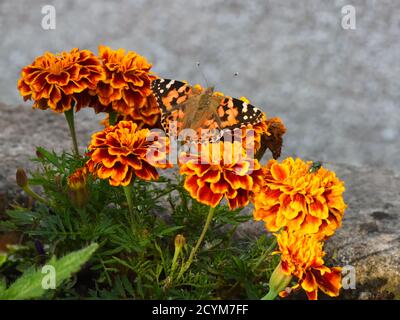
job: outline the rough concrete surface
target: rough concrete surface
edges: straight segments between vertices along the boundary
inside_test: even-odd
[[[339,263],[354,265],[357,271],[357,289],[348,297],[365,298],[399,297],[400,227],[400,101],[399,75],[400,71],[400,2],[396,0],[374,0],[330,1],[318,0],[188,1],[124,0],[120,1],[2,0],[0,4],[0,124],[0,189],[4,191],[13,185],[15,169],[19,166],[29,167],[28,161],[38,144],[57,151],[70,147],[68,128],[62,116],[30,108],[30,102],[23,103],[16,89],[20,69],[45,51],[58,52],[76,47],[90,49],[96,52],[99,44],[136,51],[146,56],[154,64],[153,71],[162,76],[205,84],[196,64],[198,60],[209,83],[215,84],[218,90],[233,96],[245,96],[271,116],[281,116],[288,129],[284,142],[283,156],[299,156],[303,158],[326,161],[347,184],[346,198],[349,205],[342,227],[328,244],[330,251],[335,252]],[[99,128],[98,119],[90,109],[77,113],[77,129],[82,150],[89,140],[90,134]],[[57,15],[56,30],[42,30],[41,25],[41,7],[47,4],[54,5]],[[356,9],[356,30],[344,30],[341,26],[341,7],[351,3]]]
[[[400,300],[400,175],[392,171],[368,167],[361,168],[348,165],[336,165],[332,167],[346,183],[346,191],[345,198],[348,205],[343,222],[343,225],[327,243],[327,249],[342,266],[349,265],[354,267],[356,271],[356,289],[345,292],[346,296],[364,299],[395,298]]]

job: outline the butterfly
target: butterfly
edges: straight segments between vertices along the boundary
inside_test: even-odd
[[[254,106],[241,100],[214,93],[214,87],[203,89],[180,81],[167,79],[157,79],[152,82],[152,90],[154,95],[161,110],[161,123],[166,133],[170,134],[172,130],[176,130],[177,134],[183,129],[190,128],[198,132],[202,129],[209,133],[209,137],[211,141],[216,141],[223,136],[224,131],[244,127],[250,124],[256,124],[264,120],[263,112]]]

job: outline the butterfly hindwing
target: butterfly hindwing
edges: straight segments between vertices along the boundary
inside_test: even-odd
[[[224,97],[217,108],[217,113],[219,117],[221,130],[228,129],[233,129],[242,127],[248,124],[255,124],[261,122],[263,119],[263,114],[261,110],[256,107],[241,100],[234,98],[228,97]]]

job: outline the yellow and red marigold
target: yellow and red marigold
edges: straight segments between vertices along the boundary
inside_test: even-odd
[[[81,103],[81,95],[87,90],[93,90],[96,88],[98,81],[104,78],[104,74],[102,64],[93,53],[87,50],[80,50],[75,48],[68,52],[63,52],[60,54],[55,54],[47,52],[42,56],[37,57],[32,64],[27,66],[22,69],[21,77],[18,82],[18,89],[24,100],[33,99],[34,103],[33,107],[43,109],[51,108],[54,111],[60,113],[70,110],[74,101],[77,112],[83,105]]]
[[[290,289],[296,289],[300,287],[304,289],[309,299],[315,301],[318,297],[318,288],[331,297],[338,296],[341,286],[341,267],[334,267],[330,268],[324,265],[323,258],[325,254],[323,250],[323,243],[317,235],[306,234],[301,232],[283,230],[280,234],[276,234],[279,250],[273,253],[281,255],[281,260],[274,274],[271,278],[270,284],[274,284],[274,277],[279,278],[278,274],[280,273],[290,277],[293,276],[298,279],[298,283]],[[278,294],[282,297],[286,297],[291,290],[283,290]]]
[[[253,199],[255,209],[253,213],[255,220],[264,220],[267,230],[274,232],[282,228],[286,228],[290,230],[301,230],[306,233],[318,233],[322,239],[331,236],[340,225],[346,206],[343,199],[343,193],[345,190],[344,183],[336,177],[335,173],[322,167],[315,172],[310,172],[312,161],[306,162],[300,159],[288,158],[279,163],[275,160],[270,160],[265,168],[263,168],[263,185],[259,192],[254,192]]]
[[[141,108],[141,117],[135,117],[134,113],[130,114],[116,114],[116,122],[123,121],[131,121],[136,123],[139,129],[147,128],[150,129],[160,129],[162,128],[159,117],[160,112],[158,107],[156,103],[154,96],[151,95],[147,97],[146,105]],[[105,118],[100,123],[106,127],[110,125],[110,116],[108,113]],[[142,120],[145,118],[147,119],[146,121]],[[158,117],[154,117],[155,114]]]
[[[105,46],[99,46],[99,58],[102,60],[105,72],[105,79],[99,82],[96,91],[96,98],[91,100],[91,105],[95,108],[96,112],[109,111],[114,111],[119,114],[128,115],[136,122],[142,122],[151,127],[155,125],[159,119],[160,115],[160,111],[155,99],[152,94],[151,87],[151,81],[157,78],[150,71],[152,65],[142,56],[133,51],[125,53],[124,49],[113,50]]]
[[[127,186],[135,176],[144,180],[156,180],[159,176],[156,167],[163,168],[170,167],[167,162],[168,144],[168,140],[147,129],[143,129],[139,130],[137,124],[130,121],[120,121],[114,126],[110,126],[92,136],[91,142],[88,148],[88,155],[90,158],[87,163],[88,170],[97,176],[101,179],[108,179],[111,186]]]
[[[279,158],[283,141],[282,137],[285,133],[286,129],[280,118],[272,118],[268,119],[264,113],[264,120],[260,122],[253,125],[249,124],[242,128],[242,139],[244,148],[252,147],[254,150],[256,158],[260,160],[267,149],[270,149],[274,159]],[[252,136],[248,134],[252,132]]]
[[[193,198],[200,202],[208,205],[215,208],[225,196],[230,210],[248,205],[250,192],[257,189],[261,181],[261,167],[257,160],[247,157],[245,151],[240,142],[218,142],[203,145],[199,145],[199,151],[197,155],[182,153],[180,157],[180,173],[186,176],[184,186]]]
[[[75,170],[72,174],[68,176],[67,181],[68,186],[70,189],[77,190],[81,189],[86,187],[87,181],[87,169],[86,167],[82,167]]]

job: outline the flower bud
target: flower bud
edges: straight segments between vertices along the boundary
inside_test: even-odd
[[[45,158],[42,152],[38,149],[36,151],[36,156],[41,159],[44,159]]]
[[[288,286],[289,285],[292,278],[292,275],[284,272],[282,266],[282,262],[280,262],[273,272],[270,278],[269,285],[270,291],[269,295],[274,298],[274,296],[276,297],[280,292],[285,290]]]
[[[54,177],[54,183],[56,187],[56,190],[58,190],[58,192],[62,192],[63,190],[62,182],[62,178],[61,174],[56,174]]]
[[[16,172],[16,181],[17,185],[21,187],[22,188],[26,188],[28,185],[28,178],[26,173],[24,169],[22,168],[18,168]]]
[[[79,208],[84,207],[87,202],[89,198],[89,191],[87,187],[87,171],[86,167],[78,169],[72,174],[67,178],[67,182],[68,186],[69,196],[72,203]]]
[[[186,243],[186,239],[185,238],[182,234],[178,234],[175,238],[175,248],[180,250]]]

